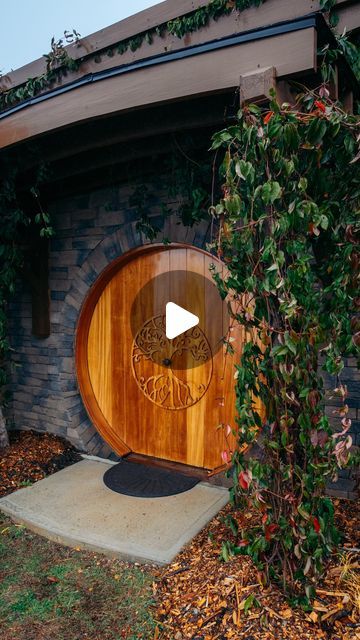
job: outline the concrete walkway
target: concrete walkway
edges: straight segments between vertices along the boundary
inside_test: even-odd
[[[190,541],[228,501],[228,490],[203,483],[197,485],[188,492],[164,498],[144,499],[125,496],[112,492],[103,484],[103,477],[109,462],[86,459],[28,487],[0,499],[0,509],[16,521],[24,524],[32,530],[53,540],[71,546],[85,548],[134,561],[149,562],[160,564],[169,563],[186,543]]]

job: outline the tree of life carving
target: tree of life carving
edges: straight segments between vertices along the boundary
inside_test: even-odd
[[[212,355],[210,346],[202,330],[197,326],[190,329],[173,340],[169,340],[166,336],[165,325],[165,316],[158,315],[148,320],[139,331],[134,340],[132,350],[132,372],[139,387],[146,397],[157,405],[165,409],[176,410],[186,409],[199,401],[208,389],[212,374]]]

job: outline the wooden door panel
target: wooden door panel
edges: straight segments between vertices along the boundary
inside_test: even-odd
[[[214,311],[222,303],[215,289],[204,286],[204,278],[212,281],[209,265],[215,261],[209,254],[192,247],[171,245],[170,247],[151,247],[123,263],[118,262],[99,290],[91,292],[89,297],[98,296],[95,301],[85,303],[80,318],[78,332],[77,365],[80,388],[82,392],[87,388],[87,410],[105,440],[110,432],[111,445],[122,454],[125,444],[128,449],[138,453],[209,469],[222,466],[221,452],[226,446],[224,431],[219,424],[235,426],[234,361],[238,359],[243,337],[239,329],[233,332],[234,344],[237,348],[236,356],[225,355],[225,348],[213,349],[212,356],[204,362],[200,359],[194,367],[194,354],[207,352],[216,341],[213,318]],[[199,325],[190,338],[202,346],[200,351],[178,348],[175,341],[163,340],[165,306],[171,300],[200,317]],[[171,354],[171,367],[163,366],[161,357]],[[221,314],[225,328],[227,311],[224,303]],[[104,425],[93,418],[100,413],[104,416]],[[89,387],[94,397],[89,402]],[[188,274],[195,274],[200,277],[196,280]],[[89,379],[84,383],[84,370]]]

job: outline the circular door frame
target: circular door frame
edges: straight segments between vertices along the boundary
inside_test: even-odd
[[[89,290],[82,304],[76,330],[75,341],[75,357],[76,373],[81,397],[87,412],[96,429],[106,442],[118,455],[123,456],[133,451],[121,440],[103,414],[99,406],[92,387],[88,365],[87,349],[89,332],[94,310],[104,290],[115,274],[133,260],[145,254],[180,249],[193,249],[219,262],[219,258],[196,246],[184,243],[173,243],[166,245],[158,243],[138,246],[123,254],[114,260],[103,270]]]

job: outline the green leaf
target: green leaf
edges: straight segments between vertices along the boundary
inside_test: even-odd
[[[286,123],[283,129],[284,133],[284,137],[287,144],[292,150],[297,151],[300,143],[300,139],[299,134],[298,134],[296,125],[293,123]]]
[[[284,335],[284,339],[285,343],[289,350],[290,351],[295,355],[297,354],[297,350],[296,345],[290,335],[288,331],[285,331]]]
[[[309,143],[313,145],[317,145],[321,143],[327,129],[327,122],[324,118],[320,117],[314,117],[307,131],[307,139]]]
[[[301,504],[297,507],[297,509],[299,513],[302,517],[303,518],[308,521],[309,519],[310,521],[310,515]]]
[[[327,216],[323,214],[320,217],[320,225],[322,229],[327,230],[329,226],[329,220]]]
[[[255,176],[255,171],[253,165],[249,162],[243,161],[245,160],[241,160],[236,163],[235,169],[237,174],[241,179],[246,180],[251,184],[253,184]]]
[[[254,594],[250,594],[246,599],[244,605],[244,612],[245,614],[251,609],[254,604],[255,599],[255,595]]]
[[[308,182],[306,177],[302,176],[299,181],[298,184],[298,188],[301,189],[299,190],[304,192],[307,190]]]
[[[265,204],[270,204],[274,203],[277,199],[281,198],[282,190],[280,185],[278,182],[270,180],[262,186],[261,196]]]
[[[230,558],[229,548],[228,547],[228,543],[226,542],[222,542],[221,551],[221,555],[222,559],[226,562],[228,562]]]

